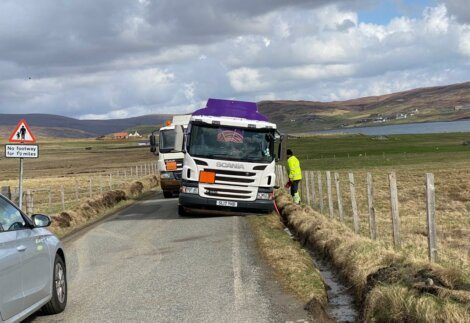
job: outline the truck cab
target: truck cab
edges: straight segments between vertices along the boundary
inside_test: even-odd
[[[179,116],[174,116],[172,121],[165,124],[167,125],[159,129],[158,157],[158,161],[157,163],[160,176],[161,186],[165,198],[169,198],[176,194],[178,194],[180,189],[181,178],[184,154],[180,151],[176,151],[174,148],[175,136],[175,127],[182,127],[186,130],[190,115],[177,115]],[[152,148],[156,153],[156,140],[154,136],[153,141],[155,142]]]
[[[184,159],[179,200],[179,215],[185,215],[191,213],[225,213],[229,212],[246,213],[269,213],[273,211],[273,190],[275,183],[275,137],[279,138],[275,124],[268,122],[266,117],[258,113],[256,103],[230,100],[209,99],[206,107],[196,111],[191,116],[188,127],[184,135]],[[176,146],[183,141],[178,138],[178,130],[175,138]]]

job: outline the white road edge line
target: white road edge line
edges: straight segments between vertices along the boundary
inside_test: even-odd
[[[243,284],[241,276],[241,266],[240,245],[239,222],[239,216],[234,216],[232,221],[233,225],[233,232],[232,255],[232,261],[234,277],[233,287],[234,289],[235,313],[236,321],[241,322],[240,314],[244,303],[244,299]]]

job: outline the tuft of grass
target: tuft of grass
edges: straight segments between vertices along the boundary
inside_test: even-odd
[[[470,318],[470,290],[463,271],[425,262],[415,258],[404,250],[400,252],[393,250],[383,241],[373,241],[367,238],[357,235],[345,225],[333,219],[328,218],[309,207],[292,204],[290,197],[283,192],[278,192],[276,198],[279,207],[285,220],[297,233],[303,239],[310,242],[318,251],[329,258],[335,267],[339,269],[345,279],[353,286],[357,300],[363,305],[363,321],[371,322],[468,322]]]
[[[261,216],[257,215],[249,216],[248,219],[252,229],[255,234],[258,245],[264,257],[273,269],[285,289],[291,292],[298,297],[305,303],[315,302],[324,307],[328,304],[326,289],[322,278],[319,272],[314,266],[311,258],[307,251],[302,248],[298,242],[293,240],[287,235],[279,218],[276,214],[270,214]]]

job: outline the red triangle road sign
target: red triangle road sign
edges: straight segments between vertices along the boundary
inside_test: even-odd
[[[31,130],[25,119],[21,119],[15,129],[11,134],[9,140],[9,142],[14,143],[36,143],[36,139]]]

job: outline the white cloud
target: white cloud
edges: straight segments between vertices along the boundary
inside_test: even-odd
[[[415,87],[466,81],[470,72],[470,22],[466,0],[445,0],[422,10],[422,15],[414,17],[399,16],[384,24],[362,22],[359,17],[357,1],[295,0],[273,0],[268,2],[260,0],[201,0],[196,7],[190,0],[175,1],[117,0],[92,3],[76,0],[70,0],[67,7],[57,6],[53,0],[35,1],[3,0],[0,4],[0,113],[27,112],[57,113],[71,116],[104,118],[133,116],[146,113],[188,112],[202,105],[209,97],[236,98],[245,100],[284,99],[336,100],[383,93]]]
[[[460,35],[459,44],[459,49],[462,54],[467,56],[470,57],[470,25],[468,25],[463,27],[462,27]]]
[[[232,70],[227,73],[229,79],[231,84],[235,91],[240,92],[252,92],[261,90],[267,87],[268,85],[267,83],[261,80],[261,75],[260,71],[255,69],[249,68],[240,68],[238,69]]]

